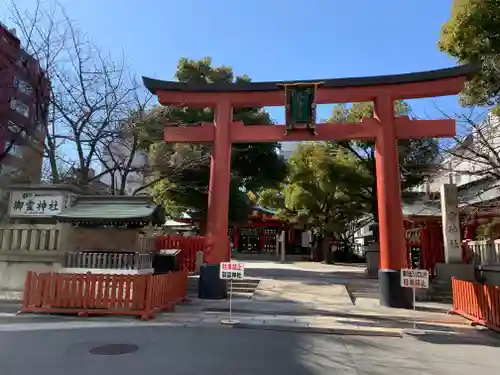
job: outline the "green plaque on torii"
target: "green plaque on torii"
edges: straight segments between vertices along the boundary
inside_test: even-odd
[[[285,84],[285,109],[286,113],[285,136],[291,131],[298,129],[304,129],[309,131],[312,135],[316,135],[316,91],[321,82],[316,83],[301,83]]]

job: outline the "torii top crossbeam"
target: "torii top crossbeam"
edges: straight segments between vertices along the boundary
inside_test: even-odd
[[[364,77],[287,81],[258,82],[242,83],[200,83],[194,84],[160,80],[143,77],[143,82],[150,92],[158,96],[160,103],[164,105],[176,105],[185,106],[188,102],[190,106],[214,107],[218,99],[216,95],[226,93],[231,95],[231,101],[234,107],[244,107],[279,106],[284,105],[283,88],[284,84],[300,82],[323,82],[322,86],[318,89],[317,104],[360,102],[371,101],[383,91],[389,90],[393,99],[410,99],[439,96],[456,95],[461,89],[465,78],[471,77],[478,72],[478,67],[472,64],[468,64],[456,67],[437,70],[404,74]]]
[[[228,259],[228,242],[227,238],[231,149],[231,143],[274,142],[312,140],[332,140],[371,139],[375,140],[380,246],[380,270],[379,275],[382,305],[405,308],[408,302],[399,283],[399,270],[406,267],[406,261],[403,220],[402,214],[397,142],[398,138],[416,138],[449,137],[456,135],[454,120],[411,120],[407,117],[394,118],[394,100],[454,95],[460,92],[466,80],[478,72],[478,66],[464,65],[452,68],[418,73],[356,78],[326,79],[310,81],[280,82],[192,84],[143,78],[145,86],[156,96],[162,105],[193,107],[215,107],[214,122],[198,126],[176,127],[164,127],[165,142],[213,142],[206,241],[207,263],[215,264]],[[323,123],[316,126],[316,135],[301,131],[285,132],[283,126],[271,125],[247,126],[233,121],[232,107],[288,106],[286,91],[282,87],[299,83],[321,84],[314,91],[314,104],[369,102],[374,102],[374,116],[359,123]]]
[[[383,76],[312,80],[299,82],[323,82],[317,91],[316,104],[359,102],[367,102],[381,96],[388,96],[393,100],[455,95],[462,89],[465,80],[477,72],[477,67],[473,65],[464,65],[457,67],[424,72]],[[232,107],[241,107],[284,106],[283,85],[296,82],[287,81],[244,83],[193,84],[159,80],[143,77],[144,83],[151,93],[155,94],[162,105],[197,107],[214,107],[222,100],[228,100]],[[258,133],[253,126],[244,127],[242,123],[232,123],[231,143],[293,141],[320,139],[325,140],[374,139],[376,130],[371,119],[366,119],[359,123],[348,124],[319,124],[317,128],[318,136],[313,138],[308,133],[299,132],[285,136],[281,126],[259,126]],[[449,137],[455,135],[454,120],[442,120],[410,121],[405,117],[396,119],[396,138]],[[202,127],[165,127],[165,141],[170,142],[214,142],[214,129],[213,124],[203,124]]]

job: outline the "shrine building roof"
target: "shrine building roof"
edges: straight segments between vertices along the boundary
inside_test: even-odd
[[[430,200],[424,196],[420,196],[412,199],[403,199],[402,208],[404,217],[427,217],[434,216],[438,217],[441,216],[441,209],[439,200]]]
[[[298,83],[314,83],[321,82],[323,88],[358,87],[369,86],[392,85],[421,82],[426,82],[465,76],[469,78],[475,75],[481,68],[475,64],[466,64],[460,66],[442,69],[427,71],[402,74],[372,76],[366,77],[335,78],[308,80],[284,81],[225,83],[188,83],[173,81],[167,81],[155,79],[147,77],[143,77],[143,83],[151,93],[156,94],[158,90],[171,91],[202,92],[233,92],[256,91],[266,92],[267,91],[278,91],[283,90],[282,85]]]
[[[272,210],[271,210],[259,205],[257,205],[253,207],[254,211],[262,212],[268,214],[272,215],[276,214],[276,212]]]
[[[67,222],[93,222],[110,223],[114,224],[120,222],[138,222],[150,220],[164,222],[160,216],[163,216],[162,207],[155,204],[149,197],[141,196],[87,196],[83,195],[78,197],[77,201],[73,206],[54,216],[58,221]]]

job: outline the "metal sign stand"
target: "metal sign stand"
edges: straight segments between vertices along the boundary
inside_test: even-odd
[[[234,325],[239,323],[239,321],[235,320],[232,319],[232,289],[233,281],[232,276],[231,274],[231,278],[229,281],[229,320],[225,319],[221,321],[221,324],[228,325]],[[230,262],[231,260],[232,254],[230,254]]]
[[[229,296],[229,319],[225,319],[221,321],[221,324],[230,325],[234,325],[239,323],[239,321],[232,318],[232,286],[233,280],[231,279],[229,280],[230,288],[229,286],[230,291]]]
[[[424,335],[426,331],[417,328],[416,303],[416,288],[412,287],[413,305],[413,314],[412,318],[413,324],[413,328],[411,329],[404,329],[403,332],[409,335]]]

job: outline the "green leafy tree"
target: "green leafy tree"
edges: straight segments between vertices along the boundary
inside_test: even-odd
[[[153,191],[155,197],[167,207],[175,207],[186,211],[196,218],[205,219],[207,208],[211,145],[175,144],[165,143],[163,139],[163,129],[165,125],[178,126],[192,126],[205,122],[212,122],[214,114],[212,109],[200,108],[157,107],[152,110],[150,115],[141,127],[141,147],[150,149],[153,179],[157,178]],[[252,204],[244,193],[249,190],[256,191],[264,187],[277,186],[286,176],[286,163],[278,153],[279,143],[258,143],[256,144],[234,144],[232,150],[232,164],[230,194],[230,205],[229,220],[234,223],[247,220],[252,208]],[[210,57],[199,60],[180,58],[175,76],[178,81],[189,83],[205,82],[209,83],[224,82],[250,82],[247,76],[235,77],[230,66],[213,67]],[[269,114],[261,108],[235,108],[233,114],[234,121],[241,121],[248,126],[263,124],[272,124]],[[192,165],[171,176],[161,174],[161,165],[184,165],[188,159]]]
[[[362,200],[353,200],[352,195],[356,193],[361,194],[363,188],[370,176],[366,174],[365,170],[355,158],[333,143],[317,142],[300,145],[289,160],[289,172],[285,183],[278,189],[267,189],[261,192],[259,198],[261,204],[276,209],[280,217],[313,227],[319,238],[325,239],[317,249],[321,252],[316,254],[315,259],[327,259],[328,239],[339,239],[348,244],[352,238],[347,229],[349,225],[365,213],[366,208]]]
[[[399,140],[398,144],[401,185],[402,190],[420,184],[428,174],[438,154],[438,142],[434,139],[410,139],[406,140]],[[369,177],[365,185],[351,193],[352,200],[360,200],[366,204],[376,221],[378,217],[375,153],[375,145],[373,141],[344,141],[334,143],[353,156],[364,169]],[[350,107],[344,104],[336,105],[328,122],[358,122],[363,118],[373,118],[373,103],[353,103]],[[396,117],[407,116],[411,110],[405,101],[395,101],[394,112]]]
[[[461,63],[469,62],[481,63],[482,71],[466,84],[461,96],[461,104],[466,105],[500,105],[500,0],[454,0],[450,19],[443,25],[440,40],[438,44],[440,50],[454,57]]]

